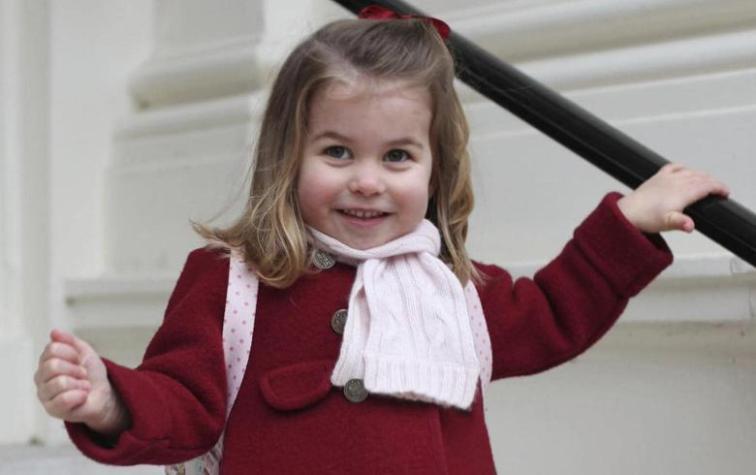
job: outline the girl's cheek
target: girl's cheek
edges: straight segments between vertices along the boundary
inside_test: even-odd
[[[314,183],[303,183],[298,192],[298,203],[302,218],[305,224],[312,226],[317,227],[324,214],[326,214],[331,200],[326,194],[323,187],[318,186]]]

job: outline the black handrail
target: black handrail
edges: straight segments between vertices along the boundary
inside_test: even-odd
[[[654,174],[669,161],[559,94],[452,31],[446,43],[455,56],[458,77],[473,88],[631,188],[635,188]],[[731,199],[709,196],[683,210],[695,220],[697,230],[756,267],[756,214]],[[333,0],[354,13],[371,4],[380,5],[403,14],[425,14],[400,0]]]

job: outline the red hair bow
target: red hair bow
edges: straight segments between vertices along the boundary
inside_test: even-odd
[[[400,14],[387,8],[377,5],[370,5],[360,10],[358,14],[358,18],[363,19],[383,20],[398,19],[418,19],[425,20],[431,23],[438,33],[444,40],[447,39],[450,33],[450,27],[444,21],[431,17],[412,14]]]

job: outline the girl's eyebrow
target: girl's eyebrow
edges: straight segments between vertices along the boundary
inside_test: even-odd
[[[421,150],[425,149],[424,148],[423,144],[413,138],[408,136],[392,140],[385,144],[389,146],[413,146]],[[313,137],[312,141],[317,141],[323,139],[333,139],[342,142],[348,143],[351,141],[348,137],[338,133],[338,132],[327,130]]]

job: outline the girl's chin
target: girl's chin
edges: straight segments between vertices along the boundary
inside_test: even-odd
[[[340,236],[335,238],[353,249],[365,250],[381,246],[399,237],[399,235],[387,234],[379,232],[361,236],[350,233],[345,233]]]
[[[367,250],[373,248],[378,247],[390,241],[390,239],[385,240],[373,238],[369,239],[349,239],[343,242],[350,247],[354,249],[361,250]]]
[[[339,219],[325,223],[325,226],[313,226],[314,228],[336,240],[354,249],[361,250],[365,250],[378,247],[403,236],[412,231],[412,229],[403,229],[395,219],[395,215],[390,214],[378,219],[379,223],[371,223],[374,225],[355,225],[352,219],[346,219],[341,215]]]
[[[339,222],[334,223],[338,235],[334,237],[345,244],[355,249],[364,250],[380,246],[402,235],[395,227],[394,214],[389,214],[374,218],[369,219],[359,218],[342,214],[339,217]]]

